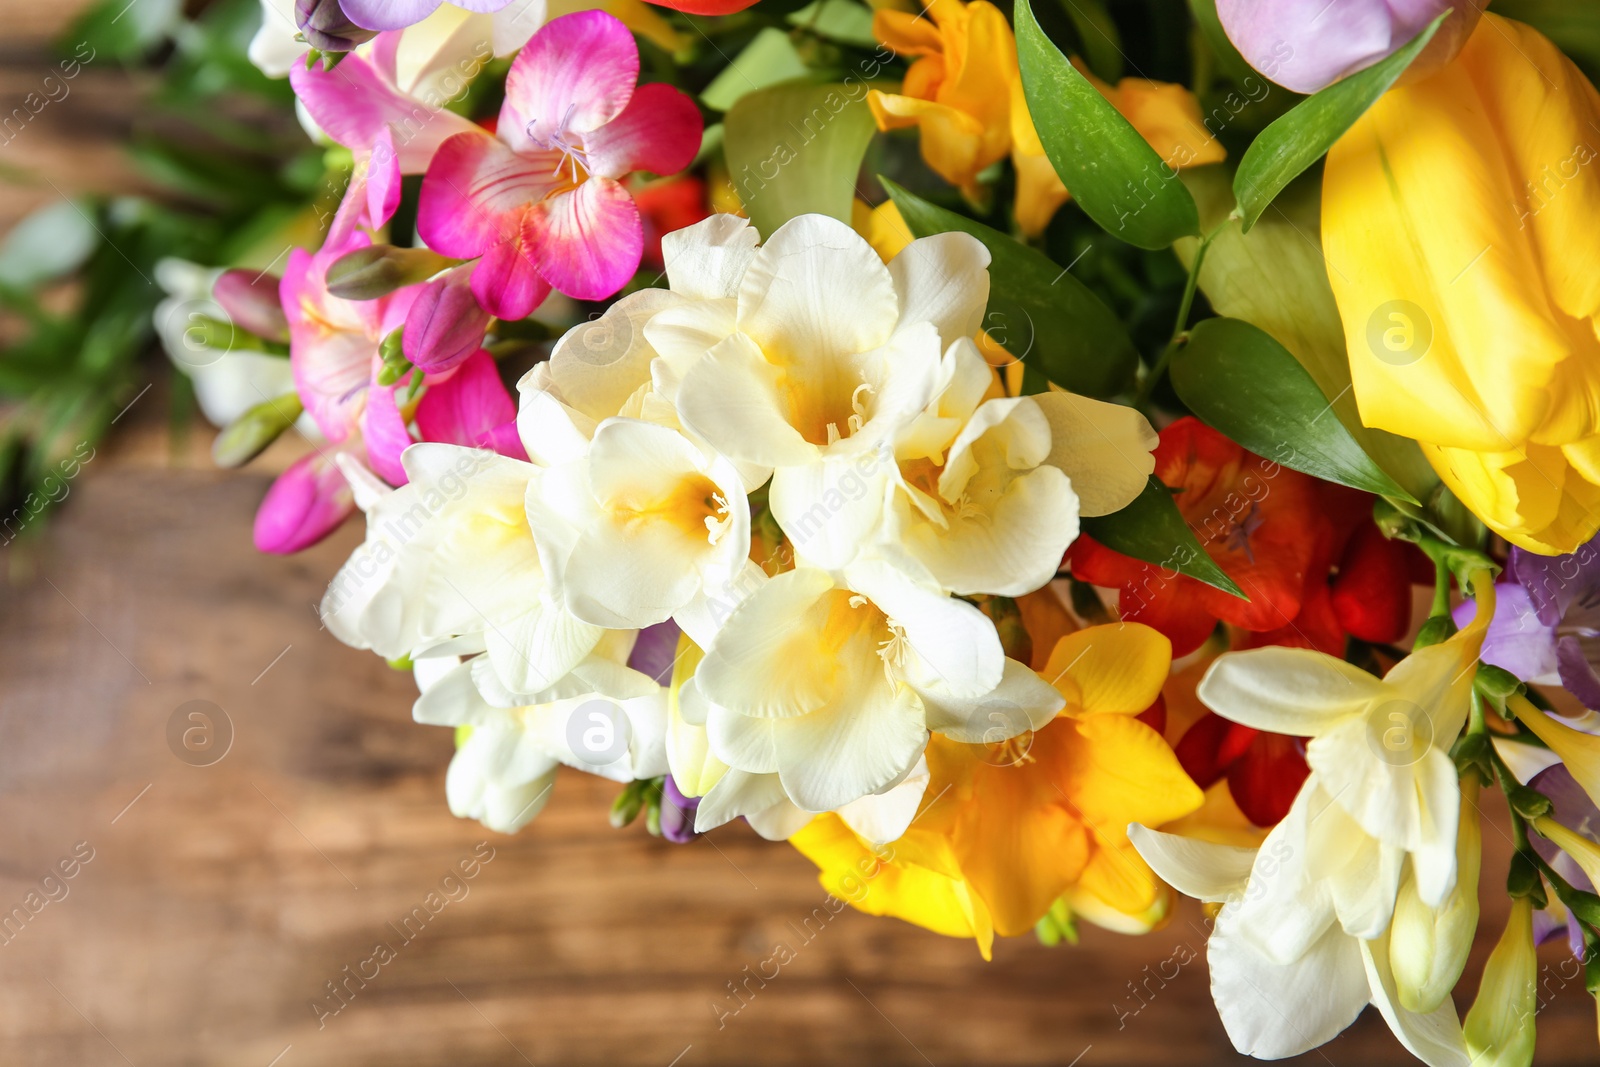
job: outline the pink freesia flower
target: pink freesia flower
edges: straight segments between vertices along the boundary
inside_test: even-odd
[[[703,123],[691,99],[669,85],[636,86],[640,62],[634,38],[620,21],[604,12],[588,11],[557,17],[537,33],[512,64],[495,135],[477,129],[445,139],[428,167],[419,203],[418,232],[429,247],[446,256],[480,260],[471,277],[472,290],[484,309],[505,320],[525,319],[553,288],[579,299],[602,299],[615,293],[638,270],[643,244],[639,210],[620,179],[639,169],[667,175],[688,166],[699,146]]]
[[[482,310],[470,289],[471,266],[465,264],[454,268],[427,282],[409,310],[402,339],[403,352],[413,364],[428,373],[442,373],[452,369],[479,350],[490,320],[488,313]]]
[[[528,457],[516,430],[516,405],[500,377],[492,356],[480,349],[461,364],[453,374],[436,385],[430,385],[417,407],[415,420],[423,440],[490,448],[502,455],[526,461]]]
[[[349,55],[332,71],[324,71],[319,63],[308,70],[303,62],[292,65],[289,76],[297,97],[317,124],[333,140],[359,154],[371,152],[382,135],[393,130],[391,149],[396,151],[401,173],[423,173],[442,141],[476,128],[469,120],[449,110],[421,101],[401,88],[398,73],[398,53],[403,35],[397,33],[379,34],[366,55]]]

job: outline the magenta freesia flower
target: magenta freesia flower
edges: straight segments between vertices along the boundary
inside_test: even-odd
[[[1232,0],[1217,0],[1216,12],[1228,36],[1249,64],[1273,81],[1296,92],[1311,93],[1384,58],[1405,45],[1447,9],[1453,12],[1409,71],[1409,77],[1421,77],[1451,60],[1469,37],[1487,0]]]
[[[274,481],[259,507],[254,521],[253,538],[258,551],[291,555],[315,544],[337,528],[355,509],[354,495],[331,454],[318,451],[299,459]]]
[[[604,12],[587,11],[556,18],[537,33],[512,64],[495,136],[479,129],[454,135],[440,145],[424,178],[417,222],[419,235],[436,252],[461,259],[481,258],[471,276],[472,291],[486,310],[502,319],[525,319],[553,288],[579,299],[602,299],[616,293],[638,269],[643,246],[641,219],[631,194],[619,179],[639,169],[665,175],[686,168],[699,148],[702,125],[698,109],[681,91],[661,83],[636,87],[640,56],[631,34],[621,22]]]

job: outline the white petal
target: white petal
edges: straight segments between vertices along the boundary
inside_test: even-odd
[[[1159,440],[1145,417],[1133,408],[1054,390],[1032,397],[1049,421],[1053,441],[1047,462],[1067,474],[1080,499],[1083,515],[1098,516],[1113,513],[1128,505],[1144,490],[1154,469],[1153,451]]]
[[[905,779],[883,793],[865,796],[841,807],[836,814],[859,836],[879,846],[900,839],[915,817],[931,778],[925,759],[920,759]]]
[[[928,729],[963,743],[999,743],[1031,729],[1036,730],[1048,724],[1066,703],[1060,692],[1019,661],[1007,658],[1001,682],[995,689],[978,697],[957,697],[949,694],[941,684],[920,688]]]
[[[645,334],[658,357],[651,369],[654,388],[668,400],[675,403],[682,378],[693,365],[737,330],[737,303],[731,299],[688,301],[654,315],[645,328]]]
[[[1014,597],[1035,591],[1054,579],[1065,552],[1079,532],[1078,500],[1067,477],[1053,467],[1044,466],[1009,480],[1001,494],[974,505],[972,513],[951,515],[947,527],[912,517],[902,534],[904,546],[935,575],[941,585],[960,595],[989,594]]]
[[[1213,999],[1231,1041],[1239,1052],[1262,1059],[1279,1059],[1303,1053],[1326,1043],[1351,1024],[1369,1000],[1359,943],[1331,925],[1293,963],[1276,963],[1259,953],[1240,933],[1230,906],[1219,916],[1207,947]]]
[[[987,269],[991,258],[986,246],[967,233],[948,232],[914,240],[891,261],[888,267],[900,300],[900,321],[902,325],[926,321],[936,326],[946,347],[960,338],[970,338],[980,330],[989,295],[990,280]]]
[[[796,653],[812,635],[795,630],[811,625],[807,617],[822,596],[835,588],[826,572],[800,567],[772,578],[736,608],[708,650],[696,674],[697,687],[711,703],[752,715],[775,717],[804,715],[823,706],[836,690],[830,679],[819,676],[819,665]]]
[[[472,662],[459,664],[439,678],[420,694],[413,707],[413,718],[418,723],[443,726],[476,725],[497,720],[503,715],[501,711],[487,703],[479,693],[472,680]]]
[[[747,220],[730,214],[716,214],[694,225],[665,234],[662,239],[662,253],[671,290],[693,299],[711,299],[735,296],[758,243],[760,235]]]
[[[882,522],[882,508],[890,487],[892,458],[886,448],[829,458],[799,466],[778,468],[773,475],[768,495],[772,514],[789,538],[798,556],[811,565],[830,570],[842,569],[869,545]]]
[[[773,728],[774,720],[747,716],[712,704],[705,722],[708,743],[713,755],[734,769],[761,774],[776,774],[779,768],[777,741]]]
[[[910,580],[896,567],[880,560],[866,560],[850,568],[845,578],[849,587],[866,595],[903,633],[915,656],[908,657],[904,676],[912,685],[932,687],[956,697],[988,694],[1002,682],[1006,660],[996,631],[990,619],[972,605]]]
[[[903,777],[923,751],[927,741],[920,699],[908,686],[893,693],[886,684],[857,690],[848,704],[836,704],[800,717],[770,720],[776,743],[779,771],[786,794],[799,806],[811,811],[832,811],[868,794],[877,793]]]
[[[577,620],[556,605],[546,602],[538,602],[521,616],[486,630],[487,654],[502,682],[511,692],[536,693],[552,685],[584,659],[603,635],[601,628]]]
[[[1221,654],[1204,676],[1196,690],[1201,702],[1226,719],[1258,729],[1296,736],[1317,735],[1391,694],[1383,682],[1365,671],[1326,654],[1304,649],[1275,646]]]
[[[685,372],[676,400],[683,423],[722,453],[734,459],[775,467],[808,463],[818,455],[818,447],[806,441],[789,422],[790,413],[780,399],[782,371],[767,361],[751,339],[744,334],[733,334]]]
[[[646,336],[645,326],[656,314],[680,304],[683,298],[665,289],[646,288],[624,297],[597,319],[574,326],[558,341],[549,359],[551,384],[562,401],[597,422],[618,413],[630,396],[651,381],[651,362],[656,355]]]
[[[723,777],[701,801],[696,814],[695,830],[703,833],[742,815],[766,840],[785,840],[812,819],[812,814],[797,807],[786,797],[776,774],[755,774],[734,770]]]
[[[1370,990],[1371,1002],[1380,1012],[1396,1037],[1406,1049],[1430,1067],[1469,1067],[1471,1061],[1454,1004],[1448,996],[1430,1013],[1421,1014],[1408,1011],[1401,1006],[1389,961],[1390,955],[1389,937],[1386,933],[1374,940],[1358,942]]]
[[[845,224],[822,215],[808,214],[791,219],[770,236],[750,262],[738,288],[739,325],[775,363],[828,360],[867,352],[885,343],[899,318],[899,302],[890,273],[868,243]]]
[[[1154,830],[1138,824],[1128,826],[1129,839],[1142,858],[1160,878],[1185,895],[1207,902],[1226,902],[1244,891],[1258,849],[1219,844]]]

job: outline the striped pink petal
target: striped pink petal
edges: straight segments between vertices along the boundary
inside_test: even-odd
[[[601,11],[582,11],[555,18],[538,31],[515,59],[507,76],[505,100],[499,116],[498,135],[519,151],[552,144],[594,130],[620,115],[633,95],[639,72],[639,53],[631,33],[618,19]]]
[[[699,110],[688,96],[672,86],[657,83],[639,87],[624,111],[613,120],[586,136],[585,144],[590,174],[619,178],[638,169],[664,175],[676,173],[691,164],[701,144],[703,124]]]
[[[402,454],[413,442],[396,402],[395,387],[382,387],[374,385],[367,390],[367,400],[362,419],[362,432],[369,462],[373,470],[386,481],[395,486],[406,485],[407,476],[401,461]]]
[[[487,132],[478,129],[445,140],[429,166],[421,187],[417,225],[419,237],[434,251],[457,258],[474,258],[518,235],[521,215],[530,204],[545,197],[555,186],[552,174],[557,157],[549,153],[531,157],[520,156]]]
[[[298,248],[290,254],[279,290],[290,332],[290,361],[296,391],[323,435],[333,442],[345,440],[356,426],[378,348],[374,338],[376,308],[332,297],[325,291],[324,280],[326,265],[349,248],[326,250],[314,256]]]
[[[503,320],[514,321],[527,318],[551,292],[551,285],[539,272],[521,236],[489,247],[472,272],[471,288],[481,307],[490,314]]]
[[[471,356],[445,381],[429,386],[416,410],[416,424],[423,440],[451,443],[469,447],[488,447],[514,458],[526,459],[526,454],[514,430],[516,406],[501,378],[492,357],[486,351],[480,350]]]
[[[640,215],[630,193],[619,183],[608,177],[591,177],[576,188],[553,196],[532,208],[525,217],[523,228],[524,242],[538,261],[541,275],[558,290],[580,300],[601,300],[613,295],[637,272],[644,248]]]

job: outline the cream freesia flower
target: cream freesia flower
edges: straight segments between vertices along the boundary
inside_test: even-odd
[[[418,723],[458,728],[459,745],[446,776],[446,796],[454,815],[477,819],[498,832],[513,833],[542,811],[561,764],[621,782],[665,774],[666,693],[660,684],[626,665],[638,633],[613,629],[578,669],[546,692],[516,698],[502,692],[485,656],[462,661],[457,657],[424,658],[417,662],[416,675],[421,693],[412,712]]]
[[[662,622],[710,589],[721,588],[742,571],[750,550],[749,509],[740,475],[726,458],[709,455],[677,431],[637,419],[611,418],[600,424],[585,456],[570,463],[536,471],[528,486],[527,513],[544,568],[565,608],[583,621],[614,628],[642,627]]]
[[[946,347],[977,332],[988,295],[987,250],[965,234],[943,234],[914,242],[886,267],[866,241],[844,224],[821,215],[803,215],[785,224],[752,251],[745,226],[717,216],[692,228],[684,241],[666,248],[671,288],[697,298],[654,315],[643,329],[658,355],[657,389],[674,402],[684,426],[734,462],[773,469],[769,498],[773,514],[803,557],[833,570],[850,563],[879,524],[890,473],[889,442],[933,397]]]
[[[1241,1053],[1266,1060],[1298,1055],[1326,1043],[1344,1030],[1369,1003],[1376,1007],[1402,1045],[1431,1067],[1469,1067],[1460,1021],[1448,999],[1428,1013],[1411,1012],[1401,1004],[1389,960],[1391,954],[1387,930],[1370,940],[1353,937],[1334,924],[1326,925],[1294,958],[1282,962],[1263,952],[1244,928],[1246,905],[1269,894],[1274,880],[1286,877],[1285,866],[1295,858],[1283,842],[1268,838],[1259,850],[1212,843],[1132,825],[1129,840],[1155,872],[1180,892],[1206,902],[1221,904],[1207,946],[1213,999],[1230,1039]]]
[[[532,465],[485,451],[427,442],[408,448],[402,458],[410,483],[374,502],[368,513],[367,537],[333,579],[321,605],[322,618],[334,635],[356,648],[369,648],[389,659],[418,655],[448,643],[455,653],[485,652],[506,691],[531,694],[547,689],[585,659],[601,639],[602,628],[578,620],[563,608],[546,579],[524,508],[528,485],[536,470]]]
[[[962,741],[999,741],[1044,724],[1061,706],[1060,696],[1022,664],[1006,659],[992,623],[971,605],[945,595],[931,579],[914,580],[901,568],[875,559],[854,564],[839,578],[805,565],[773,577],[734,608],[694,674],[695,704],[682,709],[688,721],[703,717],[710,754],[735,771],[776,776],[785,797],[809,813],[836,810],[863,796],[885,792],[909,775],[933,730]]]
[[[960,339],[944,354],[941,389],[934,401],[895,437],[893,477],[882,542],[900,546],[954,593],[1015,596],[1036,590],[1052,579],[1068,546],[1077,537],[1080,514],[1104,515],[1126,506],[1143,490],[1155,466],[1152,451],[1159,439],[1143,415],[1131,408],[1056,391],[1031,396],[984,399],[993,381],[992,372],[972,340]]]

